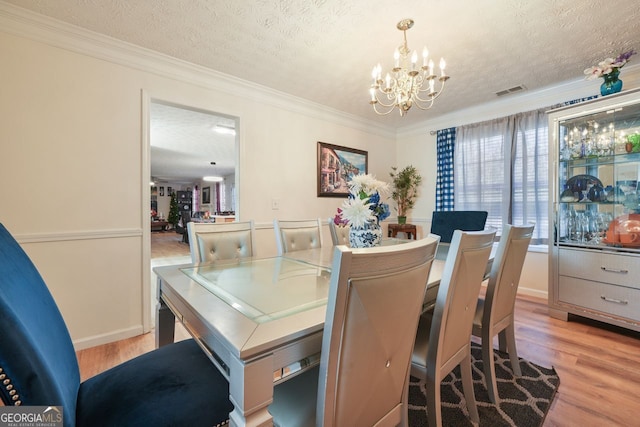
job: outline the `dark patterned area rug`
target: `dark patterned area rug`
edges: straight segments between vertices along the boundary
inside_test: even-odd
[[[557,391],[560,381],[555,369],[541,367],[521,358],[522,377],[517,378],[513,376],[507,353],[495,350],[498,393],[500,397],[500,404],[496,405],[490,402],[484,382],[483,366],[480,346],[472,342],[473,375],[475,396],[477,403],[481,426],[499,427],[503,426],[520,427],[537,427],[541,426]],[[463,392],[459,366],[441,383],[442,415],[443,426],[458,427],[475,425],[469,419]],[[409,396],[409,423],[410,427],[428,426],[424,382],[412,377],[410,381]]]

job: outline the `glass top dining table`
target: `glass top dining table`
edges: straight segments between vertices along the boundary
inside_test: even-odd
[[[228,378],[230,385],[230,397],[235,407],[230,416],[230,423],[237,426],[270,425],[271,417],[267,409],[273,395],[273,386],[294,374],[317,364],[319,360],[334,250],[332,245],[320,248],[293,252],[274,258],[253,258],[208,264],[191,264],[153,268],[158,278],[158,304],[156,324],[156,344],[160,346],[173,342],[176,317],[181,322],[218,368]],[[447,249],[445,244],[433,262],[424,303],[434,302],[444,267]],[[398,244],[404,242],[399,239],[385,239],[385,244]]]

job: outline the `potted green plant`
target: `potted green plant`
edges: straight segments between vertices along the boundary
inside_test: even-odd
[[[632,134],[627,136],[627,143],[625,144],[625,148],[627,153],[635,153],[640,152],[640,134],[636,133]]]
[[[422,181],[422,178],[415,167],[410,165],[399,171],[397,167],[392,167],[392,171],[390,175],[392,179],[392,198],[396,204],[396,208],[398,213],[398,224],[406,224],[406,215],[408,211],[414,207],[416,197],[418,188]]]

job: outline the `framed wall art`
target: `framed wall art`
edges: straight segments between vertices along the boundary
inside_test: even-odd
[[[211,203],[210,198],[210,187],[204,187],[202,190],[202,204],[209,204]]]
[[[361,150],[319,142],[317,145],[317,197],[346,197],[349,191],[347,182],[351,176],[355,175],[368,173],[368,152]]]

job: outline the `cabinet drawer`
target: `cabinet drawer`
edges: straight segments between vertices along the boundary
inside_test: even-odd
[[[570,277],[560,276],[559,291],[558,295],[559,301],[579,306],[596,311],[630,319],[636,321],[640,321],[640,290]]]
[[[632,287],[640,290],[640,257],[630,255],[614,254],[597,251],[589,251],[565,249],[559,250],[559,274],[561,275]]]

